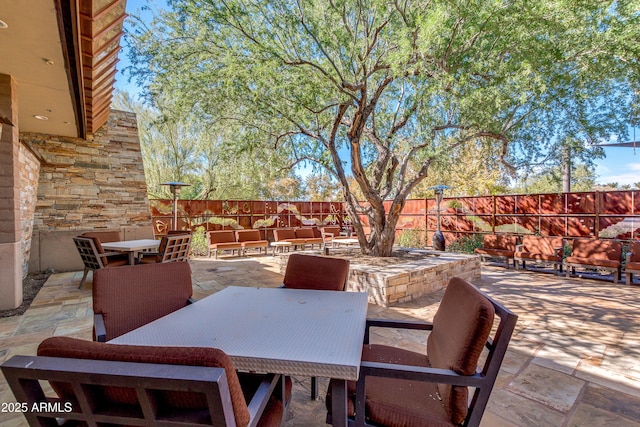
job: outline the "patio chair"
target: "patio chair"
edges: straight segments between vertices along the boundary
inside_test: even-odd
[[[188,262],[174,262],[122,267],[118,269],[109,269],[97,270],[94,274],[93,288],[94,340],[99,341],[108,341],[181,308],[192,302],[192,287],[191,270]]]
[[[289,256],[283,282],[285,288],[296,289],[306,289],[336,291],[344,291],[348,282],[349,272],[349,261],[345,259],[295,253]],[[315,400],[318,394],[318,386],[316,377],[311,377],[311,398]]]
[[[83,237],[80,236],[72,238],[84,265],[84,269],[83,276],[77,289],[81,289],[90,270],[94,271],[108,267],[118,267],[130,264],[129,263],[128,255],[117,252],[105,252],[98,238],[94,237]]]
[[[263,247],[266,255],[269,244],[268,240],[262,239],[260,230],[256,229],[247,229],[243,230],[235,230],[237,242],[241,243],[242,251],[242,255],[246,255],[247,248],[257,248],[261,254]]]
[[[640,242],[633,242],[629,245],[629,249],[626,255],[625,273],[626,283],[628,285],[633,285],[633,274],[640,274]]]
[[[205,425],[228,426],[280,426],[285,414],[285,407],[277,395],[282,375],[261,375],[259,381],[243,382],[236,373],[232,361],[222,350],[211,348],[138,346],[99,343],[67,337],[52,337],[42,342],[38,349],[38,356],[15,356],[1,366],[2,371],[17,400],[26,404],[31,408],[44,403],[60,410],[34,411],[23,412],[30,426],[58,425],[56,418],[68,418],[81,425],[122,425],[161,425],[184,426]]]
[[[451,278],[432,323],[368,319],[365,334],[361,366],[358,382],[348,382],[349,411],[355,425],[396,426],[416,425],[427,426],[479,426],[517,321],[516,315],[463,279]],[[369,343],[370,327],[383,327],[430,330],[426,343],[426,353],[418,353],[401,348]],[[331,419],[331,383],[326,401],[329,423]],[[486,346],[487,353],[480,370],[478,366],[481,354]],[[495,315],[500,319],[499,325],[492,330]],[[473,398],[468,400],[469,387],[474,387]]]
[[[190,232],[183,232],[179,234],[173,234],[162,237],[159,247],[157,252],[140,252],[138,259],[138,264],[163,263],[185,261],[187,261],[189,257],[191,241],[191,236]]]
[[[217,259],[218,252],[221,252],[225,250],[231,250],[233,255],[236,249],[239,255],[241,254],[242,244],[237,241],[234,230],[217,230],[215,231],[208,231],[207,235],[209,251],[208,256],[214,255],[214,259]]]

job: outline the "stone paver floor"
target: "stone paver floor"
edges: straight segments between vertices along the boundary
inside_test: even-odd
[[[519,322],[482,423],[483,427],[598,426],[640,426],[640,287],[589,279],[571,279],[530,271],[523,272],[485,264],[482,269],[482,278],[475,284],[519,314]],[[81,290],[77,289],[82,272],[52,274],[25,315],[0,319],[0,362],[16,354],[35,354],[38,344],[50,335],[67,335],[91,340],[92,320],[90,279]],[[190,261],[193,270],[194,298],[201,298],[229,286],[278,286],[282,279],[276,260],[271,255],[252,258],[194,259]],[[309,399],[310,378],[294,378],[294,394],[286,426],[325,426],[324,394],[328,380],[320,379],[321,396],[316,402]],[[386,308],[370,305],[369,317],[431,319],[437,309],[443,290],[398,307]],[[422,351],[427,339],[419,331],[378,331],[372,335],[372,342],[382,342]],[[21,414],[0,412],[0,426],[22,426],[27,424]],[[15,401],[4,380],[0,375],[0,403]]]

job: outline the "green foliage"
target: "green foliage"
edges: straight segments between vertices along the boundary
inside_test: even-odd
[[[400,247],[407,248],[424,248],[427,246],[426,241],[426,233],[424,229],[406,229],[401,231],[400,232],[395,240],[395,244]]]
[[[308,161],[324,168],[340,183],[357,233],[364,233],[357,215],[366,215],[373,232],[363,250],[378,255],[389,255],[403,202],[425,179],[434,164],[442,171],[459,170],[460,186],[491,173],[474,191],[487,192],[500,185],[499,177],[523,165],[539,163],[562,151],[566,141],[584,147],[614,134],[625,140],[628,118],[633,114],[631,94],[638,91],[640,47],[636,36],[640,21],[637,0],[606,1],[536,0],[521,2],[447,0],[391,2],[384,0],[297,1],[199,0],[171,0],[173,10],[160,14],[149,27],[138,26],[130,36],[132,69],[154,103],[170,99],[174,116],[195,117],[209,128],[224,131],[225,141],[240,151],[256,154],[274,149],[290,165]],[[475,151],[488,159],[473,166],[476,172],[471,179],[463,174]],[[462,147],[474,143],[482,149],[465,151]],[[356,197],[361,195],[367,204],[360,205]],[[384,199],[392,201],[385,212]]]
[[[466,235],[456,240],[451,242],[447,244],[446,250],[450,252],[456,252],[472,254],[474,253],[474,249],[482,247],[483,239],[481,234],[474,234],[470,235]]]
[[[191,250],[192,254],[200,256],[204,256],[208,255],[209,248],[205,228],[200,226],[193,231],[192,235],[191,246]]]

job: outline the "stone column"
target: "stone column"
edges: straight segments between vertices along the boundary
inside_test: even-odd
[[[22,270],[23,258],[21,245],[19,193],[19,180],[20,176],[19,163],[19,150],[18,109],[17,88],[14,79],[8,75],[0,74],[0,273],[0,309],[9,309],[17,307],[22,303]]]

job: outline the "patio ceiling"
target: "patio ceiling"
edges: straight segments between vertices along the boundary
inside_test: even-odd
[[[0,73],[11,75],[18,84],[19,130],[74,137],[86,137],[92,134],[107,121],[112,97],[126,5],[126,0],[23,0],[3,2],[0,12],[0,20],[7,24],[5,29],[0,23]],[[45,116],[46,120],[39,119],[35,116]]]

